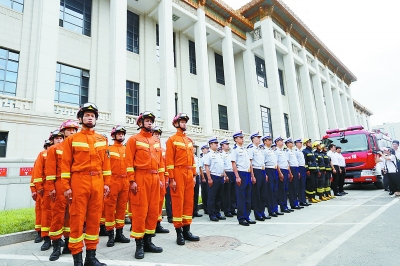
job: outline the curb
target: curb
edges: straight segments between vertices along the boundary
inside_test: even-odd
[[[36,231],[32,230],[28,230],[30,231],[26,231],[9,234],[0,236],[0,247],[2,246],[9,245],[13,244],[27,241],[34,240],[37,235]]]

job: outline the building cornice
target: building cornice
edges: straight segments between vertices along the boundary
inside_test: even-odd
[[[355,100],[353,98],[353,104],[354,108],[363,113],[364,113],[369,116],[373,115],[373,112]]]

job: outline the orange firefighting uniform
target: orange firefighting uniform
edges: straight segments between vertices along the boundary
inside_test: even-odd
[[[61,163],[63,151],[63,142],[54,145],[49,148],[47,152],[46,169],[46,176],[45,191],[51,192],[49,191],[56,190],[56,200],[51,202],[52,212],[52,217],[49,235],[52,240],[60,239],[63,234],[65,238],[68,238],[70,233],[69,218],[69,214],[67,210],[67,201],[64,195],[64,191],[61,180]]]
[[[131,207],[132,217],[132,223],[131,238],[139,239],[143,238],[145,234],[154,234],[157,223],[159,211],[160,183],[160,179],[164,174],[164,163],[162,159],[162,152],[159,140],[153,137],[151,133],[142,129],[140,133],[130,137],[127,143],[126,152],[126,156],[127,172],[129,181],[135,181],[137,185],[137,193],[129,192],[129,202]]]
[[[160,196],[159,207],[159,211],[158,222],[161,222],[162,220],[162,212],[164,201],[165,196],[166,192],[166,184],[168,181],[168,172],[165,172],[165,168],[163,169],[162,169],[158,172],[164,172],[164,176],[162,178],[160,175],[160,180],[163,184],[163,186],[164,187],[160,188]],[[162,148],[162,159],[165,166],[165,150],[166,149]]]
[[[41,206],[41,216],[40,221],[41,229],[41,237],[49,236],[49,234],[51,223],[51,200],[48,192],[45,188],[45,167],[47,155],[47,150],[42,150],[44,151],[40,152],[35,163],[33,171],[33,182],[35,185],[37,191],[43,190],[43,195],[39,197]]]
[[[81,252],[83,247],[83,240],[85,240],[86,250],[95,250],[99,241],[99,222],[101,217],[104,194],[104,185],[110,185],[110,180],[111,172],[108,148],[106,138],[92,131],[84,129],[77,133],[68,137],[64,140],[62,161],[61,164],[61,178],[63,186],[63,191],[72,190],[72,202],[69,208],[70,214],[70,231],[69,248],[73,255]],[[86,234],[83,233],[83,226],[86,216]]]
[[[177,129],[177,133],[169,138],[166,144],[166,167],[169,174],[170,186],[171,188],[171,179],[174,179],[176,183],[176,190],[170,189],[173,213],[173,223],[175,228],[179,228],[183,226],[190,225],[192,221],[193,206],[194,198],[194,180],[193,178],[196,174],[196,165],[194,161],[193,144],[191,141],[181,129]]]
[[[35,209],[35,231],[39,232],[40,230],[41,232],[41,197],[37,192],[37,190],[34,181],[34,177],[33,172],[31,177],[30,184],[30,189],[32,193],[36,192]],[[33,167],[34,170],[35,168],[36,160]]]
[[[118,229],[123,228],[125,220],[125,214],[126,206],[128,199],[129,187],[129,183],[126,172],[125,153],[126,147],[120,143],[114,140],[114,145],[109,146],[110,159],[112,175],[111,178],[110,192],[107,198],[106,197],[104,202],[105,214],[105,223],[107,231],[115,229],[114,227]]]

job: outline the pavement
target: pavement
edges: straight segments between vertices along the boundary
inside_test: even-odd
[[[398,221],[400,216],[400,200],[396,198],[391,198],[388,193],[373,186],[357,185],[349,185],[344,188],[349,194],[326,202],[322,202],[291,213],[246,227],[238,225],[236,218],[228,218],[224,221],[214,222],[209,221],[208,217],[194,218],[191,231],[202,238],[200,242],[186,242],[186,246],[179,246],[175,244],[176,236],[172,224],[163,221],[163,226],[170,230],[170,234],[160,234],[153,238],[153,243],[164,248],[163,253],[159,254],[146,253],[143,260],[134,259],[135,241],[128,244],[117,243],[113,248],[106,247],[107,237],[101,237],[97,252],[99,260],[110,265],[248,265],[263,265],[267,264],[276,265],[352,265],[356,264],[369,265],[400,265],[397,253],[400,249],[400,225]],[[0,247],[0,266],[7,265],[17,266],[22,265],[72,265],[72,256],[63,254],[57,262],[50,262],[48,259],[52,249],[42,252],[39,245],[29,241]],[[129,236],[129,226],[125,225],[124,234]]]

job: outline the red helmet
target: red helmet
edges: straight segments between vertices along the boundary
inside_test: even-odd
[[[179,113],[173,118],[172,125],[177,128],[178,126],[179,128],[179,124],[177,127],[176,124],[176,123],[180,123],[178,122],[182,119],[186,121],[187,123],[189,120],[189,118],[187,114],[185,113]]]
[[[71,120],[66,120],[65,123],[64,121],[60,127],[60,131],[62,131],[68,128],[76,128],[74,129],[78,130],[79,126],[78,122]]]
[[[142,113],[138,116],[138,117],[136,121],[137,126],[139,126],[139,128],[143,127],[143,123],[145,118],[151,119],[154,124],[155,119],[155,115],[150,111],[146,111]],[[139,124],[140,122],[142,125],[142,126]]]
[[[115,125],[112,129],[111,134],[110,134],[113,139],[114,137],[114,135],[119,132],[125,133],[123,134],[126,135],[126,128],[124,126],[118,125],[116,127]]]
[[[162,135],[162,128],[158,126],[157,126],[153,128],[153,133],[156,132],[161,135]]]
[[[98,110],[97,106],[93,103],[88,102],[80,106],[80,108],[77,113],[77,117],[78,119],[83,117],[84,112],[89,111],[93,112],[95,113],[96,121],[98,118]]]
[[[64,139],[64,134],[58,129],[57,129],[52,132],[51,133],[50,138],[49,138],[51,141],[55,139],[53,138],[59,137],[63,137]]]

